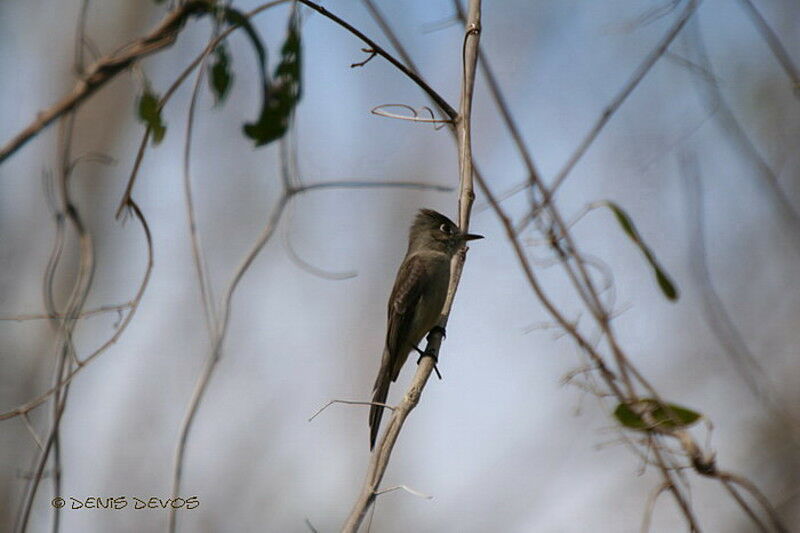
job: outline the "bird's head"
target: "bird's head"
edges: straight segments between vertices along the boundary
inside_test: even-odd
[[[462,232],[454,222],[444,215],[433,210],[427,209],[421,209],[416,216],[409,233],[409,252],[414,252],[426,250],[442,252],[452,256],[468,241],[483,238],[482,235],[471,234]]]

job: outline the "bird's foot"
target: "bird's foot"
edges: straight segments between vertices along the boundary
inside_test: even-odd
[[[425,355],[431,357],[434,361],[434,366],[433,368],[439,380],[442,380],[442,376],[439,370],[437,365],[438,361],[438,355],[431,351],[424,351],[424,352],[415,346],[414,348],[420,355],[417,362],[418,366]]]
[[[446,338],[446,329],[439,325],[435,325],[430,331],[429,336],[433,334],[438,333],[444,338]]]

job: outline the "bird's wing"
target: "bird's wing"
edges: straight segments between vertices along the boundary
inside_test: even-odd
[[[398,362],[404,361],[412,347],[407,345],[403,347],[401,344],[408,341],[415,318],[414,314],[418,309],[418,304],[423,295],[432,275],[430,262],[426,262],[422,257],[412,256],[405,261],[398,272],[397,280],[389,300],[388,313],[387,348],[393,363],[393,379],[396,379]]]
[[[421,297],[431,274],[421,257],[412,256],[402,263],[397,276],[396,281],[389,299],[388,312],[388,326],[386,346],[383,353],[380,369],[373,387],[373,403],[386,403],[390,382],[395,381],[411,347],[399,345],[408,341],[414,318],[414,310]],[[374,448],[384,408],[379,405],[372,405],[369,418],[370,432],[370,449]]]

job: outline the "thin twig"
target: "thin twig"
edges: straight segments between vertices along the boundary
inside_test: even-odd
[[[41,439],[33,426],[30,421],[29,417],[27,413],[24,413],[21,417],[27,429],[31,435],[40,451],[43,451],[44,449]]]
[[[0,316],[0,321],[20,321],[64,319],[67,315],[65,313],[51,312],[49,313],[9,315]],[[85,318],[91,316],[113,312],[119,312],[128,309],[132,306],[132,301],[121,304],[101,306],[96,308],[82,311],[73,318]]]
[[[376,492],[376,496],[399,490],[402,490],[410,494],[421,498],[428,499],[433,499],[433,496],[425,494],[409,487],[406,485],[398,485],[393,487],[381,490]]]
[[[362,405],[367,406],[375,406],[375,405],[387,408],[394,411],[394,406],[379,402],[360,401],[344,400],[331,400],[322,407],[315,412],[307,421],[310,422],[330,406],[334,404]]]

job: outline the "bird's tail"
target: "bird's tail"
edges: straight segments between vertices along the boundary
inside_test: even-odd
[[[380,369],[373,388],[373,393],[372,402],[377,403],[385,403],[388,395],[389,386],[392,380],[390,358],[388,350],[384,352]],[[370,411],[369,419],[370,433],[370,450],[373,449],[376,441],[384,409],[384,406],[372,405]]]

